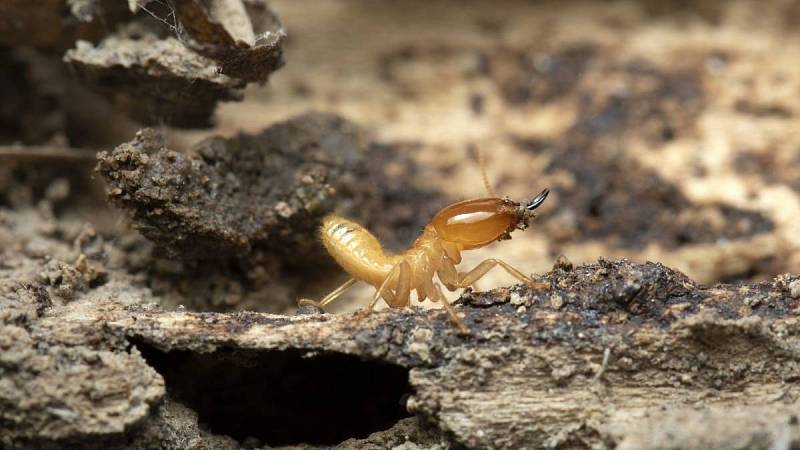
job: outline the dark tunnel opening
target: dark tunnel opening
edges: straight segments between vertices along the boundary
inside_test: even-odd
[[[411,390],[408,380],[408,370],[402,367],[339,353],[292,350],[276,350],[222,349],[209,354],[184,351],[163,352],[147,344],[135,343],[145,358],[164,378],[169,396],[197,412],[201,426],[213,433],[228,435],[240,442],[257,440],[260,445],[280,446],[304,443],[314,445],[333,445],[351,438],[364,438],[373,432],[388,429],[401,419],[409,416],[404,403]]]

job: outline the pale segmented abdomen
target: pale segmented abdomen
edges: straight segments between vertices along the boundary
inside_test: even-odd
[[[350,220],[334,215],[324,217],[320,233],[322,242],[332,257],[336,260],[339,265],[353,277],[379,287],[397,261],[399,257],[385,254],[378,239],[362,226]]]

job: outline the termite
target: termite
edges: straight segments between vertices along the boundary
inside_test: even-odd
[[[350,220],[333,214],[325,217],[320,228],[321,241],[331,256],[352,277],[319,301],[300,299],[299,306],[309,305],[322,309],[340,296],[358,281],[366,282],[377,289],[367,308],[357,317],[362,318],[372,310],[382,297],[391,309],[409,306],[411,290],[416,290],[419,302],[429,298],[432,302],[440,302],[452,320],[464,334],[470,334],[469,330],[445,297],[438,284],[433,281],[435,275],[450,291],[471,286],[493,268],[499,266],[515,278],[533,287],[548,287],[536,282],[506,262],[492,258],[484,260],[470,271],[460,273],[455,266],[462,261],[461,252],[486,246],[494,242],[511,238],[510,233],[516,230],[524,230],[534,216],[534,212],[547,198],[550,189],[545,189],[524,205],[506,198],[498,198],[491,188],[486,175],[484,159],[479,151],[478,156],[484,186],[489,197],[461,201],[445,207],[438,212],[409,249],[400,254],[391,254],[385,251],[378,239],[365,228]]]

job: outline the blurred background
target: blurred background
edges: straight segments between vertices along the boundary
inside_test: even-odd
[[[552,192],[529,231],[515,233],[512,239],[464,255],[463,271],[489,257],[502,259],[530,274],[549,271],[559,254],[578,264],[601,257],[656,261],[678,269],[701,283],[763,281],[800,267],[800,59],[800,1],[514,1],[494,2],[422,1],[380,2],[348,0],[309,2],[278,0],[268,3],[285,27],[284,64],[264,84],[250,83],[241,101],[219,103],[210,128],[175,128],[158,122],[173,149],[187,149],[204,138],[258,132],[270,125],[308,111],[333,112],[363,127],[368,134],[367,168],[382,181],[374,193],[382,202],[368,224],[391,249],[403,250],[439,208],[462,199],[484,196],[475,149],[486,153],[489,177],[498,193],[522,202],[549,186]],[[107,150],[131,138],[140,124],[109,106],[87,118],[88,100],[65,101],[63,92],[50,93],[40,75],[35,89],[71,111],[47,135],[30,132],[45,123],[36,115],[6,125],[5,141]],[[195,309],[251,309],[289,313],[298,295],[318,297],[345,278],[334,266],[320,275],[303,273],[302,265],[277,280],[312,278],[312,283],[294,281],[279,289],[276,284],[247,301],[230,300],[229,290],[259,290],[251,284],[215,287],[227,301],[198,302],[186,289],[177,294],[145,273],[140,282],[176,295],[174,302]],[[111,241],[134,240],[124,217],[96,203],[76,216],[93,222]],[[3,49],[20,67],[45,58],[58,67],[62,50]],[[146,5],[160,18],[149,26],[162,28],[162,35],[179,37],[168,5],[152,1]],[[16,185],[34,183],[30,175],[11,174],[6,164],[4,207],[20,214],[25,208],[7,198]],[[514,280],[497,270],[479,282],[481,290],[508,284]],[[33,105],[28,99],[4,115],[18,118]],[[348,297],[361,304],[373,291],[366,286]],[[173,263],[160,260],[126,267],[172,267]],[[9,71],[3,85],[26,88],[27,79],[11,84],[15,71]],[[55,208],[54,218],[67,218],[77,209]],[[170,287],[183,269],[171,269]],[[89,85],[84,95],[98,95]]]
[[[600,256],[659,261],[705,283],[762,280],[798,269],[800,236],[800,133],[796,116],[800,102],[800,41],[795,31],[800,20],[800,4],[795,2],[445,2],[322,2],[316,3],[272,2],[288,28],[287,63],[265,87],[250,89],[242,103],[223,104],[218,115],[221,132],[252,130],[310,108],[335,112],[371,128],[376,140],[408,153],[416,166],[396,183],[421,184],[444,195],[429,204],[386,204],[385,208],[410,208],[427,216],[448,201],[484,196],[474,149],[477,145],[487,154],[489,175],[499,194],[524,200],[548,185],[553,191],[532,228],[507,241],[465,254],[464,269],[488,257],[502,258],[527,272],[546,272],[560,253],[577,263],[594,261]],[[482,289],[513,281],[498,269],[480,283]]]

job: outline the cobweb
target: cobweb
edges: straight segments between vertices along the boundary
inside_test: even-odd
[[[186,36],[184,28],[177,18],[174,7],[170,1],[160,0],[129,0],[131,9],[134,14],[139,8],[156,20],[162,23],[168,27],[171,33],[173,33],[175,38],[184,43],[186,42]],[[155,3],[165,8],[169,12],[166,16],[162,16],[148,7],[149,3]]]

